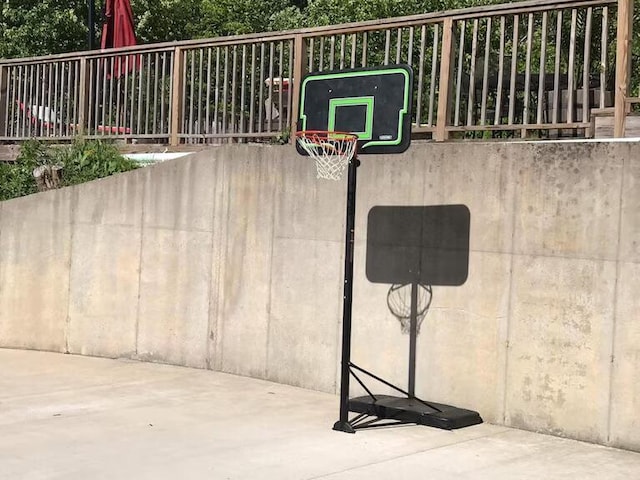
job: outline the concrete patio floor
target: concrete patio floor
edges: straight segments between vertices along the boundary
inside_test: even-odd
[[[163,365],[83,357],[40,352],[0,349],[0,479],[261,479],[477,479],[640,479],[640,454],[486,424],[450,432],[419,426],[407,426],[368,430],[351,435],[331,431],[339,403],[336,396],[220,373]]]

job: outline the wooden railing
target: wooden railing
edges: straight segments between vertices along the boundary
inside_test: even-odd
[[[413,135],[436,139],[502,137],[552,137],[564,134],[592,137],[590,118],[592,109],[614,108],[617,136],[623,136],[626,114],[634,100],[631,84],[632,0],[537,0],[311,29],[141,46],[115,50],[96,51],[23,59],[0,60],[0,141],[15,142],[29,138],[70,139],[78,134],[88,138],[111,137],[139,142],[179,144],[278,139],[286,140],[296,127],[297,93],[301,78],[308,72],[399,63],[410,64],[414,69]]]

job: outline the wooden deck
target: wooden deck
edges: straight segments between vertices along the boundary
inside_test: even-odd
[[[408,64],[413,68],[412,132],[437,141],[478,138],[551,138],[555,132],[569,129],[584,138],[593,137],[592,110],[614,107],[614,135],[622,129],[630,96],[640,92],[630,92],[632,66],[632,47],[640,38],[632,32],[633,0],[530,0],[356,23],[266,33],[166,43],[20,59],[0,59],[0,143],[19,143],[30,138],[70,140],[77,136],[178,147],[182,145],[284,140],[297,130],[298,96],[305,73],[396,64]]]
[[[592,128],[594,133],[594,137],[599,139],[614,138],[615,122],[614,108],[597,110],[592,111]],[[626,116],[625,127],[625,138],[636,138],[640,139],[640,114],[629,114]]]

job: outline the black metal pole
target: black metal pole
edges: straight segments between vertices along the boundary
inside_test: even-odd
[[[417,318],[418,286],[416,282],[411,283],[411,303],[410,332],[409,365],[408,392],[410,397],[415,397],[416,348],[417,338]]]
[[[349,433],[355,433],[353,426],[348,422],[349,404],[349,395],[351,336],[352,301],[353,287],[354,232],[355,225],[357,168],[360,163],[356,154],[349,164],[348,171],[348,183],[346,213],[344,283],[343,310],[342,352],[341,367],[340,408],[339,420],[334,424],[333,429]]]
[[[95,30],[95,0],[87,0],[88,14],[87,20],[88,28],[88,49],[93,51],[95,44],[95,36],[94,38]]]

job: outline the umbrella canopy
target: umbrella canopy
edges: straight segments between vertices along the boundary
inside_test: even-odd
[[[135,34],[132,8],[129,0],[106,0],[104,10],[105,21],[102,29],[101,48],[103,49],[133,46],[137,44]],[[126,57],[118,57],[113,68],[114,76],[119,77],[135,67],[139,63],[139,59],[134,56],[129,56],[129,63],[126,62]]]
[[[104,11],[105,22],[102,29],[101,49],[132,46],[136,45],[136,41],[132,8],[129,0],[106,0]]]

